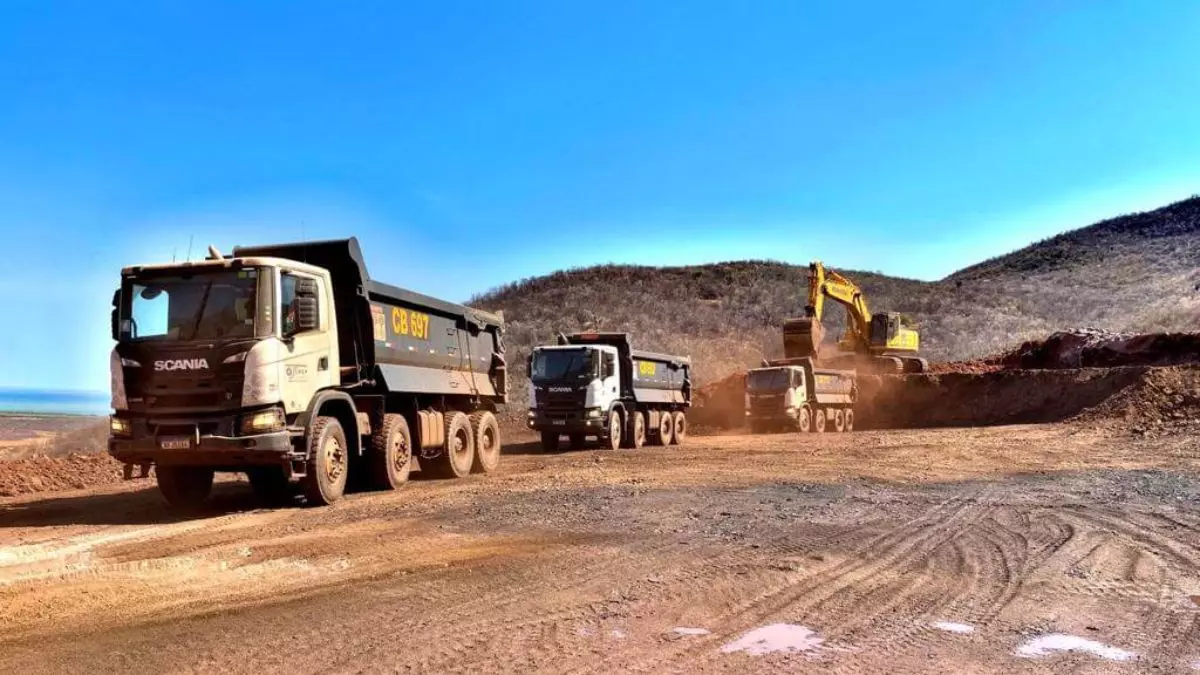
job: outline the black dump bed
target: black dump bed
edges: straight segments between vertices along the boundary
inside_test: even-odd
[[[331,273],[343,384],[368,383],[391,392],[477,396],[504,403],[508,392],[502,337],[503,323],[502,316],[427,296],[370,279],[356,238],[349,239],[234,248],[233,257],[272,257],[294,260],[327,269]]]
[[[666,403],[690,407],[692,391],[690,376],[690,360],[685,357],[668,355],[632,349],[628,333],[608,333],[590,332],[559,336],[559,344],[567,345],[602,344],[617,347],[622,396],[643,403]]]

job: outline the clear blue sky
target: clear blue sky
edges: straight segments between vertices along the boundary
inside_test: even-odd
[[[0,334],[0,386],[106,389],[108,304],[121,265],[182,256],[192,236],[197,255],[205,246],[358,235],[374,277],[458,301],[496,284],[561,268],[603,262],[678,264],[735,258],[824,259],[835,265],[931,279],[1041,237],[1117,213],[1151,208],[1200,190],[1200,4],[1193,2],[796,2],[376,2],[11,2],[0,3],[0,307],[8,324]]]

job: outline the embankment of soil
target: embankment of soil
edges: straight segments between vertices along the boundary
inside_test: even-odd
[[[106,454],[72,454],[59,457],[37,457],[0,461],[0,498],[35,492],[81,489],[103,484],[119,482],[122,478],[122,465]]]

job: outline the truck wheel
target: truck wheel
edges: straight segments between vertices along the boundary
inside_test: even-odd
[[[854,427],[854,412],[850,409],[846,409],[844,413],[844,429],[847,433],[853,431]]]
[[[671,413],[668,411],[662,411],[659,416],[659,424],[654,440],[654,445],[666,446],[670,444],[672,439],[672,433],[674,425]]]
[[[802,433],[806,433],[810,431],[812,426],[812,416],[810,408],[806,405],[800,408],[797,420],[797,430]]]
[[[841,408],[833,410],[833,427],[836,432],[844,432],[844,414]]]
[[[615,450],[621,447],[622,437],[622,424],[620,414],[614,410],[609,413],[606,433],[601,436],[601,441],[605,449]]]
[[[672,440],[672,444],[677,445],[681,445],[686,437],[687,427],[687,423],[685,413],[681,411],[676,411],[672,416],[673,421]]]
[[[409,479],[412,465],[412,442],[410,429],[406,419],[402,414],[384,414],[382,423],[371,437],[371,448],[368,467],[370,472],[372,487],[385,490],[399,488]]]
[[[475,455],[474,441],[467,415],[461,412],[454,412],[445,415],[445,443],[441,453],[430,460],[432,475],[442,478],[465,478],[471,471]]]
[[[274,466],[252,467],[247,473],[249,481],[254,492],[259,501],[266,505],[273,506],[279,506],[287,504],[292,496],[292,491],[288,476],[283,467]]]
[[[170,506],[177,509],[194,509],[205,501],[211,492],[215,471],[202,467],[180,466],[165,466],[159,465],[155,469],[159,490]]]
[[[577,434],[569,434],[569,445],[571,450],[580,450],[584,448],[586,443],[586,438],[585,434]]]
[[[304,494],[310,506],[328,505],[337,501],[344,495],[349,471],[349,448],[342,425],[336,418],[328,416],[318,416],[310,428],[308,446],[307,474],[303,482]]]
[[[645,415],[641,412],[633,412],[628,417],[625,436],[623,446],[629,449],[639,449],[644,446],[646,439],[646,432]]]
[[[482,411],[471,414],[470,419],[470,425],[474,436],[475,456],[471,472],[478,473],[489,473],[495,470],[500,460],[501,448],[500,432],[496,418],[490,411]]]
[[[559,445],[559,434],[555,432],[549,432],[543,431],[541,434],[541,447],[544,452],[557,452]]]
[[[823,433],[826,429],[826,411],[823,409],[818,409],[815,415],[814,431],[818,433]]]

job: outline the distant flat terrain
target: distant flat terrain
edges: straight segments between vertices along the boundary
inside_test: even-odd
[[[102,440],[104,419],[98,416],[13,413],[0,413],[0,460],[20,458],[40,454],[53,455],[74,452],[91,452],[99,449],[96,441]]]

